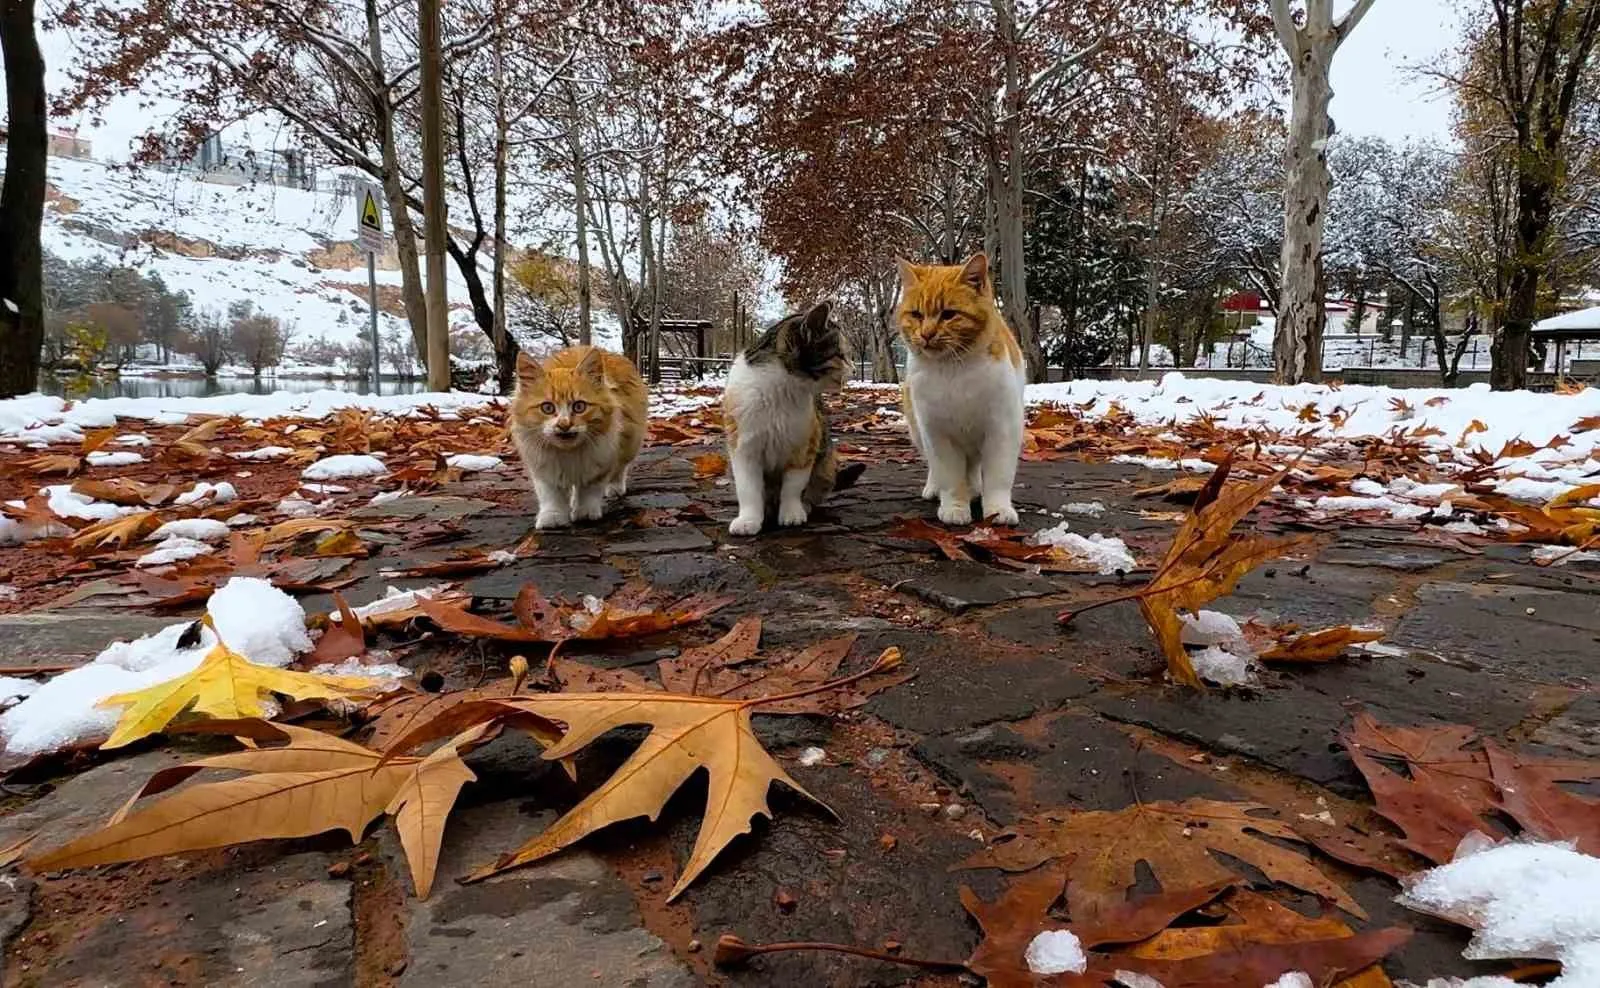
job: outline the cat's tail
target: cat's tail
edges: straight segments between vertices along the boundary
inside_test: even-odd
[[[832,491],[836,493],[846,490],[854,486],[866,469],[866,463],[857,461],[845,464],[838,469],[835,476]]]

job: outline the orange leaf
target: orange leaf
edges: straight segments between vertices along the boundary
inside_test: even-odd
[[[728,466],[726,458],[722,455],[717,453],[706,453],[698,456],[693,459],[694,476],[698,479],[704,479],[719,476],[725,473]]]
[[[1341,626],[1300,635],[1281,643],[1262,653],[1259,658],[1266,661],[1301,663],[1316,663],[1332,661],[1340,656],[1352,645],[1379,640],[1385,636],[1383,630],[1359,629],[1349,626]]]

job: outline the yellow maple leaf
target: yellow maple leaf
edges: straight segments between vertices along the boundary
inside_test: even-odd
[[[261,699],[274,693],[300,699],[348,698],[375,692],[380,682],[363,677],[314,675],[258,665],[219,642],[193,671],[147,688],[106,698],[99,706],[127,706],[110,737],[101,747],[109,750],[161,731],[175,718],[186,711],[216,719],[266,718]]]

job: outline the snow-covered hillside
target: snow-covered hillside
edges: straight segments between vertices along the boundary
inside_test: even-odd
[[[352,194],[335,192],[336,180],[313,192],[262,184],[235,186],[197,181],[191,173],[154,170],[133,171],[99,162],[52,157],[48,166],[49,193],[43,237],[46,250],[69,260],[101,259],[159,275],[172,290],[188,292],[197,307],[223,309],[235,301],[249,300],[257,309],[295,322],[298,341],[323,337],[338,343],[364,339],[368,327],[366,257],[354,247],[356,205]],[[399,297],[401,279],[392,247],[379,260],[380,330],[403,327]],[[448,266],[453,327],[472,326],[465,285],[452,261]],[[616,326],[597,310],[597,329],[603,344],[616,345]],[[492,285],[484,256],[484,283]]]

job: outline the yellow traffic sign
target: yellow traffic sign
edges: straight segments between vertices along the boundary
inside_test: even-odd
[[[367,188],[364,195],[360,218],[361,226],[381,233],[381,214],[375,198],[371,190]]]

